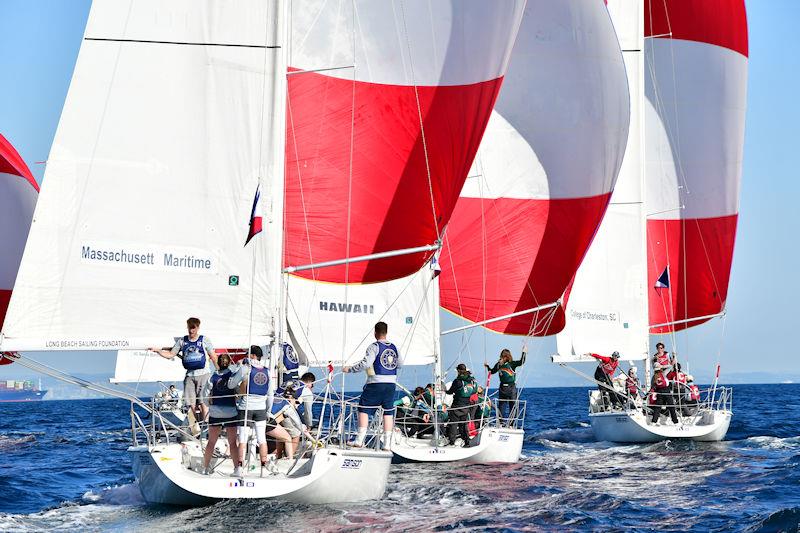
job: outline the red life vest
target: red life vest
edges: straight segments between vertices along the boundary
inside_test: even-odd
[[[626,379],[626,387],[628,391],[631,395],[636,395],[638,390],[638,379],[633,378],[629,376]]]
[[[618,366],[619,362],[620,361],[609,358],[607,360],[602,362],[601,366],[602,366],[603,370],[609,377],[613,376]]]
[[[657,394],[656,392],[651,390],[648,395],[648,404],[651,405],[655,405],[657,402]]]
[[[656,375],[656,382],[655,380],[656,388],[659,389],[668,388],[669,386],[669,379],[662,373]]]
[[[659,356],[656,352],[656,355],[657,363],[664,367],[669,366],[670,366],[670,363],[669,352],[665,352]]]
[[[690,396],[691,400],[699,400],[700,398],[700,393],[699,388],[695,385],[691,385],[689,386],[690,392]]]
[[[674,370],[667,374],[667,378],[671,380],[676,381],[679,383],[686,384],[686,375],[685,373]]]

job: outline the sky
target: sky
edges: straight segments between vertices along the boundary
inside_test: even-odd
[[[800,2],[793,0],[751,0],[747,2],[750,44],[748,101],[739,223],[725,319],[718,319],[680,335],[677,343],[680,353],[691,353],[691,371],[700,376],[711,376],[717,359],[722,363],[722,380],[743,381],[800,380],[800,359],[790,341],[798,321],[798,274],[800,221],[795,205],[800,197],[800,186],[795,159],[799,151],[800,107],[796,102],[800,78],[800,44],[796,38],[796,21],[800,19]],[[88,0],[0,0],[0,132],[14,144],[41,184],[45,166],[37,163],[47,159],[77,56],[90,4]],[[445,367],[453,367],[458,359],[475,369],[485,360],[495,361],[501,348],[507,347],[518,354],[524,340],[517,337],[506,337],[480,330],[466,338],[444,338]],[[527,386],[558,386],[576,383],[576,377],[548,362],[555,349],[555,338],[528,340],[531,355],[521,378]],[[113,354],[100,352],[77,354],[38,354],[39,360],[75,373],[107,373],[113,371]],[[0,367],[0,380],[28,376],[31,372],[14,366]],[[405,374],[405,381],[412,385],[430,380],[429,370],[417,369]],[[441,328],[448,329],[463,323],[443,311]]]

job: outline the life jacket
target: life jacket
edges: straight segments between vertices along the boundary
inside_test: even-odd
[[[229,368],[222,373],[223,374],[215,373],[211,376],[210,380],[212,384],[211,396],[213,405],[235,407],[235,400],[234,391],[228,388],[228,382],[232,374]]]
[[[183,337],[182,358],[182,364],[185,369],[190,371],[204,369],[206,366],[206,355],[203,343],[204,338],[201,334],[196,341],[189,340],[189,336],[187,335]]]
[[[657,392],[653,390],[650,390],[648,394],[648,404],[651,405],[656,405],[657,403]]]
[[[388,343],[381,341],[376,341],[378,348],[378,352],[375,357],[372,367],[375,375],[397,375],[397,370],[399,357],[397,347],[392,343]]]
[[[637,394],[639,387],[639,383],[638,378],[628,376],[626,379],[626,387],[629,393],[634,396]]]
[[[506,362],[499,366],[498,372],[501,383],[508,384],[514,384],[516,378],[515,371],[508,362]]]
[[[458,376],[462,383],[462,386],[458,389],[454,391],[454,396],[458,398],[472,400],[473,396],[477,402],[477,384],[474,378],[470,375],[465,376]]]
[[[658,353],[654,354],[657,363],[664,367],[670,366],[670,361],[669,352],[665,352],[659,356]]]
[[[262,366],[256,366],[251,364],[247,386],[247,393],[252,395],[265,396],[268,394],[269,388],[269,378],[268,369]]]
[[[662,373],[656,375],[655,380],[655,385],[656,389],[665,389],[669,387],[670,382],[668,378]]]
[[[695,385],[693,384],[689,386],[690,395],[690,399],[694,401],[696,401],[700,399],[700,393],[699,388]]]
[[[282,349],[281,368],[282,372],[281,377],[281,383],[285,384],[290,381],[299,379],[299,359],[297,353],[289,343],[282,343]]]
[[[619,360],[615,360],[610,358],[607,359],[609,360],[601,362],[601,366],[606,375],[612,378],[619,364]]]

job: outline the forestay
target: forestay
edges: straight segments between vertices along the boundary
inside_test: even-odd
[[[608,13],[602,2],[529,0],[506,78],[473,168],[462,192],[448,229],[442,257],[441,295],[442,307],[470,321],[476,322],[556,302],[563,294],[580,263],[606,209],[622,161],[629,124],[628,94],[622,57]],[[488,328],[502,333],[548,335],[563,328],[562,311],[552,309],[487,324]]]
[[[744,0],[668,0],[664,2],[653,2],[645,19],[645,68],[647,156],[647,208],[650,215],[647,224],[649,315],[651,325],[682,321],[686,322],[651,329],[651,333],[663,333],[687,328],[706,321],[689,319],[714,315],[725,309],[737,222],[745,124],[748,48],[747,25]]]
[[[558,362],[576,362],[585,360],[582,355],[590,352],[608,355],[617,350],[623,360],[645,360],[649,349],[647,323],[645,236],[644,227],[645,214],[643,182],[644,159],[642,154],[643,132],[642,104],[643,92],[642,72],[643,64],[643,6],[641,0],[615,0],[609,2],[608,6],[624,56],[630,96],[630,128],[624,160],[608,210],[566,296],[566,322],[564,330],[557,336]]]
[[[262,197],[277,199],[282,197],[283,154],[283,93],[279,81],[285,71],[269,1],[241,0],[236,2],[143,0],[135,2],[94,1],[70,87],[48,161],[42,192],[4,328],[3,349],[131,349],[167,343],[184,328],[187,316],[200,316],[205,331],[218,346],[243,346],[272,335],[277,303],[282,218],[273,205],[265,223],[265,235],[244,248],[255,189],[262,180]]]
[[[0,134],[0,228],[3,228],[3,250],[0,256],[0,325],[3,324],[25,245],[39,191],[39,187],[27,165],[13,146],[4,136]],[[0,359],[0,363],[8,360]]]

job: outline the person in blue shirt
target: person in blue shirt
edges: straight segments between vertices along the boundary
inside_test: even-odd
[[[342,367],[343,372],[350,373],[366,371],[367,379],[359,402],[358,431],[356,438],[351,444],[356,447],[363,447],[365,439],[370,416],[375,413],[378,407],[383,407],[383,420],[384,424],[382,442],[383,448],[389,451],[391,444],[391,436],[393,428],[394,400],[396,386],[397,372],[402,365],[402,361],[396,345],[387,340],[388,326],[385,322],[377,322],[374,328],[374,333],[376,341],[368,346],[364,358],[355,365]]]
[[[209,467],[216,443],[223,428],[228,441],[231,459],[234,466],[233,477],[241,477],[241,472],[236,430],[239,423],[238,409],[236,405],[235,390],[238,384],[231,379],[235,373],[230,369],[231,361],[229,354],[223,353],[217,359],[218,370],[211,376],[204,387],[203,394],[210,402],[209,416],[208,439],[204,455],[204,473],[209,473]]]
[[[217,357],[211,339],[199,334],[201,320],[192,316],[187,321],[188,334],[176,340],[173,347],[169,350],[152,347],[148,350],[158,353],[162,357],[166,359],[180,358],[186,373],[183,384],[183,392],[184,404],[189,411],[193,412],[197,411],[196,417],[199,422],[205,420],[208,414],[208,408],[207,403],[201,392],[207,383],[217,363]]]

